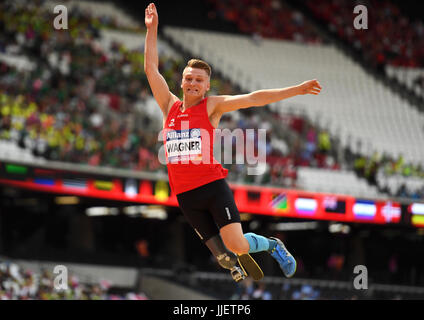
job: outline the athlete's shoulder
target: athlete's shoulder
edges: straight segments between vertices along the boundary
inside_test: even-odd
[[[206,98],[208,102],[215,102],[220,99],[221,96],[217,95],[213,95],[211,96],[207,96]]]
[[[212,96],[208,96],[207,98],[207,102],[208,106],[215,106],[222,102],[225,98],[225,96],[221,95],[216,95]]]
[[[228,96],[222,95],[215,95],[213,96],[209,96],[207,100],[207,107],[209,111],[210,114],[215,113],[218,109],[220,105]]]
[[[182,99],[181,101],[177,96],[172,93],[171,94],[169,105],[171,107],[175,105],[177,103],[182,103]]]

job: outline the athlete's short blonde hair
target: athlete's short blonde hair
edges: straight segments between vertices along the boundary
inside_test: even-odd
[[[192,59],[190,60],[189,60],[186,67],[185,68],[189,67],[196,68],[200,69],[205,70],[209,77],[210,77],[212,72],[211,68],[208,63],[202,60],[198,59]]]

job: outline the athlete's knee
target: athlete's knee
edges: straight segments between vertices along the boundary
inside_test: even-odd
[[[233,223],[225,226],[220,229],[220,233],[223,241],[226,247],[231,251],[237,254],[243,254],[248,253],[249,249],[249,244],[247,240],[244,236],[240,223]]]
[[[237,238],[227,239],[224,241],[225,246],[232,252],[239,255],[248,253],[249,251],[249,244],[245,238],[244,237],[241,239]]]

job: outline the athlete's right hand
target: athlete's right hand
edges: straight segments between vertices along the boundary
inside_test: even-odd
[[[153,27],[157,27],[158,25],[158,15],[157,10],[154,3],[150,3],[145,10],[145,24],[147,28]]]

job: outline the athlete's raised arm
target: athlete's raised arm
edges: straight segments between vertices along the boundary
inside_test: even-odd
[[[167,115],[170,102],[171,102],[177,98],[169,91],[169,88],[164,78],[159,72],[159,62],[157,48],[158,15],[155,5],[152,3],[148,5],[145,11],[145,23],[147,30],[145,42],[145,46],[144,69],[151,89],[154,97],[165,116]]]
[[[298,95],[311,94],[317,95],[321,90],[321,86],[318,81],[316,79],[312,80],[306,81],[298,85],[290,87],[278,89],[270,89],[258,90],[247,94],[235,95],[223,95],[210,97],[214,106],[214,112],[222,114],[244,108],[262,106]]]

